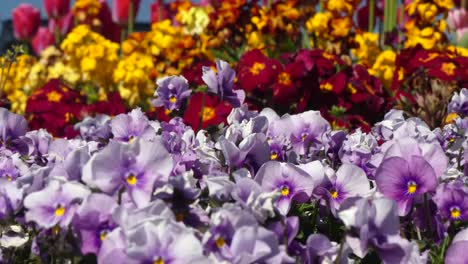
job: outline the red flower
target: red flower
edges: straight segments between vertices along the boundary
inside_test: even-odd
[[[170,9],[169,5],[164,3],[164,1],[160,0],[156,0],[155,2],[151,4],[150,9],[151,7],[151,23],[155,23],[163,20],[169,18],[169,15]]]
[[[94,113],[92,114],[99,113],[106,114],[112,116],[127,112],[126,109],[125,103],[118,92],[112,92],[108,94],[107,95],[107,100],[102,101],[98,101],[93,104],[89,105],[87,108],[89,113]]]
[[[12,15],[14,35],[16,39],[21,40],[29,40],[35,35],[39,28],[41,22],[40,13],[39,9],[36,8],[31,5],[22,3],[24,4],[21,4],[13,10]]]
[[[273,87],[273,99],[275,103],[282,104],[289,104],[298,100],[299,94],[299,89],[296,87],[299,87],[299,78],[303,76],[304,68],[302,64],[298,63],[291,63],[286,65],[284,69],[280,70],[280,71],[276,78],[276,81]]]
[[[62,17],[57,19],[53,19],[49,20],[48,27],[49,27],[49,31],[54,34],[58,25],[60,32],[60,34],[63,36],[70,32],[71,30],[74,26],[74,19],[73,12],[70,11],[69,13]]]
[[[246,92],[257,90],[260,91],[265,91],[274,81],[275,76],[278,74],[281,67],[280,63],[276,60],[267,58],[259,49],[255,49],[244,54],[241,58],[238,64],[238,79],[241,86]]]
[[[73,130],[73,124],[81,118],[84,98],[82,98],[78,92],[71,89],[62,83],[57,79],[55,79],[50,81],[41,88],[35,91],[28,99],[26,109],[26,115],[28,116],[29,124],[32,129],[46,128],[51,133],[55,136],[62,137],[73,137],[78,133]]]
[[[45,27],[40,27],[36,34],[32,40],[32,47],[35,53],[38,55],[47,47],[54,44],[55,40],[54,35]]]
[[[113,0],[112,13],[113,19],[116,23],[123,24],[127,24],[129,19],[129,15],[131,4],[132,6],[132,11],[133,21],[137,15],[139,9],[140,1],[141,0]]]
[[[303,64],[305,69],[309,72],[315,69],[320,77],[325,78],[329,77],[337,71],[335,65],[339,64],[344,65],[343,61],[335,56],[319,49],[313,50],[302,50],[298,51],[294,59],[295,62]]]
[[[205,93],[205,105],[203,113],[202,126],[201,128],[206,128],[213,125],[218,125],[225,122],[227,117],[232,109],[229,103],[220,100],[217,96],[212,96]],[[187,108],[184,114],[184,120],[187,124],[191,125],[194,130],[199,130],[200,114],[202,107],[202,99],[203,95],[201,93],[197,93],[192,96],[191,97]]]
[[[47,14],[49,18],[59,18],[65,15],[69,12],[70,6],[70,0],[43,0],[44,7]]]
[[[345,87],[347,81],[347,77],[344,71],[342,71],[321,82],[319,87],[322,92],[325,93],[332,92],[336,94],[340,94],[343,90]]]

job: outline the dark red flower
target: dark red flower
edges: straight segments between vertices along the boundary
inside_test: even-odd
[[[298,100],[299,96],[299,80],[304,74],[304,68],[302,64],[293,62],[285,66],[284,69],[280,70],[276,78],[275,83],[273,87],[273,102],[280,104],[289,104]]]
[[[281,67],[280,63],[276,60],[267,58],[260,50],[254,49],[244,54],[241,58],[238,64],[238,79],[241,86],[246,92],[249,92],[257,90],[260,91],[264,91],[274,82],[275,78],[278,74]]]
[[[94,114],[99,113],[106,114],[112,116],[114,116],[122,113],[126,113],[127,111],[124,100],[123,100],[118,92],[112,92],[108,94],[107,95],[107,100],[102,101],[98,101],[88,106],[87,109],[88,112]]]
[[[129,19],[129,12],[132,11],[133,21],[137,15],[139,9],[140,3],[141,0],[113,0],[112,10],[112,14],[114,22],[121,24],[127,24]],[[132,10],[130,10],[130,7],[132,7]]]
[[[70,8],[70,0],[43,0],[43,2],[44,8],[49,18],[59,18],[63,16],[69,12]]]
[[[320,90],[324,93],[332,92],[338,95],[339,94],[344,90],[347,81],[347,77],[344,71],[341,71],[327,79],[320,82]]]
[[[35,53],[38,55],[47,47],[54,44],[55,40],[55,38],[53,34],[45,27],[40,27],[36,34],[32,40],[32,47]]]
[[[53,79],[32,94],[28,99],[26,109],[26,114],[28,118],[30,127],[33,129],[45,128],[56,137],[74,137],[77,133],[72,128],[76,121],[80,120],[82,114],[84,98],[77,92],[68,87],[59,80],[57,79]]]
[[[213,125],[218,125],[225,122],[227,117],[231,111],[232,107],[228,102],[222,101],[216,96],[212,96],[208,94],[205,94],[205,105],[203,113],[202,124],[201,128],[206,128]],[[202,101],[203,95],[200,93],[196,93],[190,97],[189,103],[187,108],[184,114],[184,122],[192,126],[194,130],[199,130],[200,116],[201,111],[202,107]]]
[[[74,19],[73,12],[71,11],[64,16],[58,19],[50,19],[48,25],[49,31],[54,34],[57,29],[57,25],[58,27],[62,36],[63,36],[70,32],[71,30],[74,26]]]
[[[169,4],[165,3],[161,0],[156,0],[155,2],[151,4],[150,9],[151,7],[151,23],[155,23],[163,20],[169,18],[170,9]]]

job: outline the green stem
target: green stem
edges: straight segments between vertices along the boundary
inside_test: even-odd
[[[199,125],[198,130],[201,130],[202,128],[203,120],[203,116],[205,108],[205,99],[206,93],[204,92],[202,92],[202,104],[201,108],[200,113]]]
[[[125,28],[121,27],[120,42],[121,43],[120,48],[120,56],[123,56],[123,51],[122,49],[123,45],[122,45],[125,40],[126,36],[126,32]]]
[[[368,30],[369,32],[373,32],[374,28],[375,9],[375,0],[369,0],[369,9],[368,26]]]
[[[466,9],[466,0],[462,0],[461,3],[461,7],[464,9]]]
[[[133,0],[130,0],[129,6],[128,23],[128,32],[129,36],[133,31],[134,23],[134,4]]]
[[[59,23],[58,19],[55,19],[55,29],[54,31],[55,43],[57,46],[58,47],[59,47],[61,39],[61,34],[60,30]]]

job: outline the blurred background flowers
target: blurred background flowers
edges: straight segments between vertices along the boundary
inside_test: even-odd
[[[11,28],[15,40],[3,49],[1,79],[0,86],[3,105],[18,113],[26,114],[29,120],[34,119],[38,112],[28,112],[36,103],[34,93],[56,80],[81,96],[83,102],[72,119],[68,119],[67,124],[72,125],[86,117],[98,114],[92,105],[114,99],[127,110],[136,106],[161,118],[179,116],[183,117],[187,106],[198,106],[194,115],[201,114],[202,102],[191,102],[204,98],[196,95],[203,90],[202,67],[213,65],[216,58],[226,61],[238,72],[234,88],[245,90],[245,102],[253,108],[271,107],[280,113],[298,113],[309,109],[318,110],[337,128],[352,129],[358,127],[367,130],[391,108],[400,108],[410,115],[418,116],[433,127],[441,126],[445,117],[449,96],[455,91],[459,91],[468,81],[468,18],[465,1],[439,0],[395,1],[373,0],[329,0],[248,1],[244,0],[215,1],[190,1],[90,0],[62,1],[43,0],[42,6],[23,3],[17,5],[11,12]],[[153,105],[157,79],[180,74],[186,77],[193,96],[176,111]],[[49,104],[61,101],[52,96]],[[60,111],[51,106],[50,111]],[[101,107],[101,111],[112,112]]]

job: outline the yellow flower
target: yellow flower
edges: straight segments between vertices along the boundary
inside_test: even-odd
[[[354,10],[359,3],[361,1],[345,0],[330,0],[326,2],[326,9],[333,12],[339,13],[343,12],[348,14],[352,14]]]
[[[306,27],[308,31],[308,32],[317,34],[318,36],[322,36],[326,35],[329,30],[329,28],[328,24],[332,17],[331,13],[327,12],[323,13],[317,13],[311,18],[306,22]]]
[[[72,71],[81,73],[80,77],[81,81],[90,81],[98,85],[104,89],[110,89],[112,83],[112,73],[118,61],[118,53],[119,45],[108,40],[99,34],[94,32],[86,25],[79,25],[71,32],[67,36],[60,46],[67,60],[67,64],[72,69],[67,71],[72,73]],[[75,80],[77,76],[72,76],[71,79]]]
[[[197,34],[198,35],[202,34],[209,23],[209,18],[208,14],[204,8],[200,7],[192,7],[187,11],[183,11],[180,13],[181,17],[181,23],[185,26],[185,30],[190,34],[193,35]]]
[[[371,66],[380,52],[378,45],[378,34],[369,32],[364,32],[355,35],[355,41],[358,43],[359,47],[351,50],[353,56],[354,56],[360,61],[358,62],[368,66]]]
[[[135,52],[120,60],[114,72],[113,77],[114,81],[118,84],[118,88],[121,96],[128,101],[131,106],[134,106],[141,103],[141,100],[146,100],[152,96],[154,89],[153,80],[150,79],[150,73],[155,69],[152,59],[150,55]]]
[[[255,49],[263,49],[265,45],[265,43],[264,38],[262,33],[258,31],[253,31],[247,35],[247,44],[250,48]]]
[[[343,17],[339,18],[333,18],[331,22],[332,29],[331,34],[332,36],[337,37],[345,37],[348,35],[352,25],[352,21],[350,17]]]
[[[437,6],[431,3],[422,3],[417,6],[417,9],[420,16],[424,22],[433,23],[438,12]]]
[[[12,62],[9,67],[5,67],[3,71],[0,71],[0,76],[3,83],[3,92],[6,97],[11,103],[11,111],[18,113],[24,113],[25,108],[27,99],[26,91],[29,86],[28,82],[31,69],[36,60],[34,57],[27,55],[21,55],[16,58],[16,61]],[[11,62],[6,62],[4,58],[0,58],[1,65],[2,63],[8,64]]]
[[[452,9],[454,5],[453,1],[451,0],[434,0],[434,3],[441,8],[450,9]]]
[[[468,57],[468,49],[466,48],[454,46],[448,46],[447,49],[452,52],[459,55],[460,56]]]
[[[380,53],[371,69],[369,69],[369,73],[374,76],[378,77],[385,86],[389,87],[392,81],[395,69],[395,67],[396,53],[392,50],[386,50]]]

